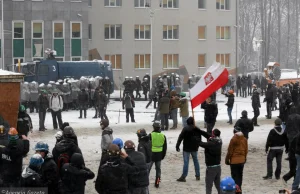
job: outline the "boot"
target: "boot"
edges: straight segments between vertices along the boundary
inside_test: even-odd
[[[96,119],[97,117],[98,116],[94,116],[93,119]]]
[[[178,179],[176,180],[179,182],[186,182],[186,180],[184,176],[183,175]]]
[[[159,186],[160,180],[161,182],[160,177],[156,177],[155,182],[155,187],[158,188]]]
[[[272,179],[272,177],[267,175],[268,176],[264,176],[263,179],[265,180]]]
[[[169,129],[176,129],[178,127],[174,126]]]
[[[200,181],[200,176],[196,176],[196,181]]]

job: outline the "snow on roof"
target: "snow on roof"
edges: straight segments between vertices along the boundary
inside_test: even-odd
[[[22,75],[24,74],[18,73],[13,72],[0,69],[0,76],[4,76],[15,75]]]
[[[300,77],[300,76],[297,77],[297,70],[291,69],[281,69],[281,75],[280,79],[292,79],[296,78]]]

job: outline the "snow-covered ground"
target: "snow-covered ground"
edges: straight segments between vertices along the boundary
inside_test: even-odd
[[[272,180],[263,181],[261,177],[266,175],[266,156],[264,152],[265,141],[270,129],[272,129],[275,117],[279,115],[278,111],[273,112],[273,120],[265,120],[266,110],[266,104],[262,102],[264,98],[260,98],[262,107],[260,110],[261,114],[258,123],[262,126],[255,128],[249,136],[249,152],[247,162],[245,165],[244,176],[243,193],[247,194],[270,193],[270,194],[277,193],[283,186],[281,181]],[[151,170],[150,181],[150,193],[164,194],[168,193],[172,194],[187,193],[205,193],[205,166],[203,149],[199,149],[199,157],[201,168],[201,181],[197,183],[194,177],[194,172],[192,160],[191,159],[189,173],[186,183],[179,183],[175,180],[181,176],[183,163],[182,158],[182,152],[178,153],[175,149],[176,142],[181,129],[181,120],[179,116],[178,117],[180,124],[177,130],[170,130],[162,133],[166,135],[168,143],[168,150],[166,158],[162,164],[162,181],[159,189],[154,188],[155,169]],[[101,139],[101,131],[99,125],[99,119],[91,119],[94,115],[94,110],[90,109],[87,113],[87,119],[78,119],[79,111],[70,111],[62,113],[63,122],[69,122],[78,136],[79,145],[83,152],[87,167],[91,168],[93,172],[97,173],[99,162],[101,155],[100,143]],[[152,129],[152,121],[154,117],[153,103],[148,109],[145,108],[147,101],[136,101],[135,116],[136,123],[125,123],[125,114],[120,101],[110,101],[107,113],[110,121],[110,125],[114,131],[114,137],[121,137],[124,141],[131,140],[137,143],[136,131],[141,128],[145,128],[150,133]],[[230,167],[225,165],[224,159],[226,154],[227,147],[232,135],[233,126],[226,123],[228,119],[226,103],[227,98],[219,93],[217,97],[219,112],[215,128],[221,129],[221,136],[223,140],[222,173],[222,177],[230,176]],[[55,143],[54,134],[57,132],[53,130],[51,114],[47,113],[45,124],[48,130],[44,132],[38,132],[38,113],[31,114],[35,131],[29,136],[32,148],[37,141],[45,141],[49,143],[51,150]],[[250,119],[253,115],[250,97],[246,98],[236,97],[233,112],[234,123],[239,118],[242,110],[247,110]],[[204,111],[197,107],[194,112],[196,120],[198,126],[203,129],[203,119]],[[86,194],[95,194],[93,181],[87,181]],[[283,164],[282,175],[288,171],[288,162],[283,159]],[[115,97],[119,96],[119,91],[117,91],[111,96]],[[26,163],[33,152],[32,150],[25,162]],[[170,119],[170,128],[173,122]],[[290,180],[289,187],[293,183]],[[217,193],[214,189],[213,193]],[[190,116],[192,114],[190,109]]]

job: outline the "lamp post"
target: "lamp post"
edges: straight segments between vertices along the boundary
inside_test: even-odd
[[[261,44],[263,44],[264,40],[258,40],[254,39],[254,41],[256,42],[257,50],[258,54],[259,52],[258,57],[258,70],[259,74],[258,77],[260,80],[260,74],[261,76],[260,72],[261,74],[263,70],[262,65],[261,63],[260,65],[261,50]],[[259,42],[259,46],[257,45]]]
[[[152,79],[153,73],[153,25],[154,15],[156,11],[161,10],[159,9],[151,9],[151,5],[148,3],[146,3],[145,7],[147,7],[149,13],[150,19],[150,26],[151,24],[150,29],[150,89],[152,88],[153,82],[153,77]],[[161,2],[160,5],[161,7]]]

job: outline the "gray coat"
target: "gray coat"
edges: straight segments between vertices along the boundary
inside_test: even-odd
[[[108,146],[112,143],[113,139],[113,134],[112,136],[113,131],[110,127],[106,127],[102,132],[101,148],[103,150],[108,150]]]

